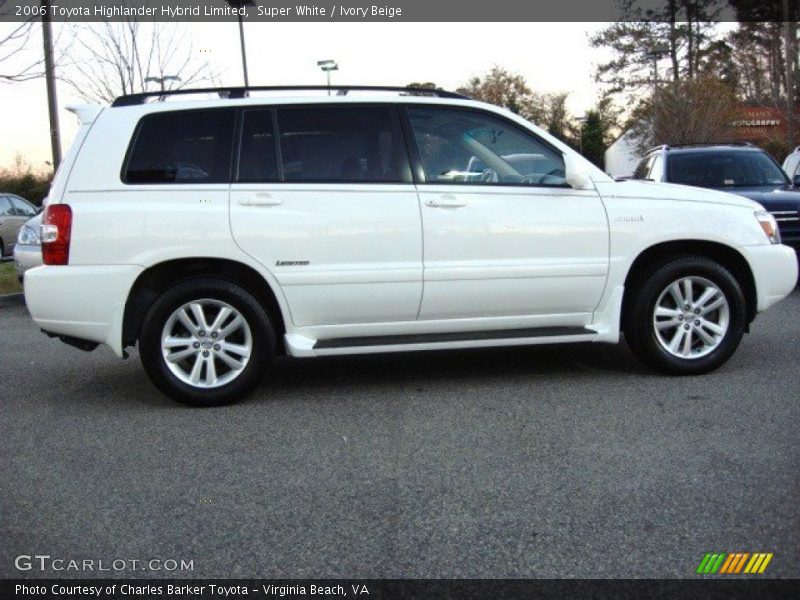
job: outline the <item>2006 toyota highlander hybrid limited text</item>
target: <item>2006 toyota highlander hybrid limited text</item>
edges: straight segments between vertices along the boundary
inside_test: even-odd
[[[144,368],[160,390],[177,400],[193,405],[214,405],[239,399],[256,386],[277,352],[298,357],[419,350],[574,342],[618,342],[622,332],[636,356],[656,369],[675,374],[699,374],[717,368],[731,356],[755,316],[789,294],[798,279],[795,250],[781,244],[775,219],[754,201],[727,193],[653,182],[614,181],[558,140],[509,111],[437,90],[350,88],[328,97],[311,88],[229,88],[193,100],[184,93],[122,96],[110,107],[73,107],[82,125],[54,181],[41,228],[44,265],[25,273],[25,295],[30,314],[45,332],[86,350],[105,343],[120,357],[137,342]]]

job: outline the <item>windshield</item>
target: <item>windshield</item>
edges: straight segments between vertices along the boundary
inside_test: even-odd
[[[780,167],[765,153],[753,151],[744,152],[695,152],[676,154],[669,157],[669,182],[711,188],[787,185],[788,181]]]

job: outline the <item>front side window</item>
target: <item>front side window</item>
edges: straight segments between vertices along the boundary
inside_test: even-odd
[[[339,183],[384,182],[402,182],[397,131],[390,107],[365,107],[361,106],[327,107],[279,108],[277,112],[283,175],[285,182],[335,182]]]
[[[562,186],[566,185],[563,155],[549,145],[498,117],[479,111],[424,107],[408,107],[408,113],[427,183]]]
[[[653,161],[648,174],[649,179],[656,181],[660,181],[662,176],[662,167],[663,161],[662,156],[658,153]]]
[[[142,119],[136,132],[123,177],[124,182],[131,184],[202,184],[229,183],[235,113],[233,109],[174,111],[150,114]]]
[[[754,151],[710,152],[697,151],[671,155],[668,161],[669,178],[670,182],[702,187],[714,188],[785,185],[789,182],[780,167],[766,154]]]

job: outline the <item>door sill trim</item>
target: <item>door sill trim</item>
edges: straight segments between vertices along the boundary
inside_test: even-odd
[[[545,327],[483,331],[434,333],[430,334],[410,334],[379,336],[369,336],[338,338],[318,340],[313,344],[313,350],[335,349],[380,346],[394,346],[458,342],[501,340],[524,338],[556,337],[582,335],[596,335],[595,331],[582,327],[556,326]]]

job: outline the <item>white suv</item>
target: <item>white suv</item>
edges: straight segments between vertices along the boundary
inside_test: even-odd
[[[775,220],[758,204],[736,195],[687,187],[634,181],[615,182],[557,139],[510,112],[441,91],[353,88],[329,97],[312,88],[228,88],[211,99],[190,100],[178,93],[154,102],[146,95],[123,96],[110,107],[74,107],[82,126],[54,182],[42,227],[44,265],[26,273],[25,292],[30,315],[45,332],[86,350],[105,343],[119,356],[138,342],[143,365],[157,387],[176,400],[199,406],[235,401],[254,388],[277,352],[299,357],[416,350],[576,342],[618,342],[622,331],[637,357],[666,373],[697,374],[717,368],[731,356],[755,315],[788,295],[798,279],[795,251],[780,244]]]

